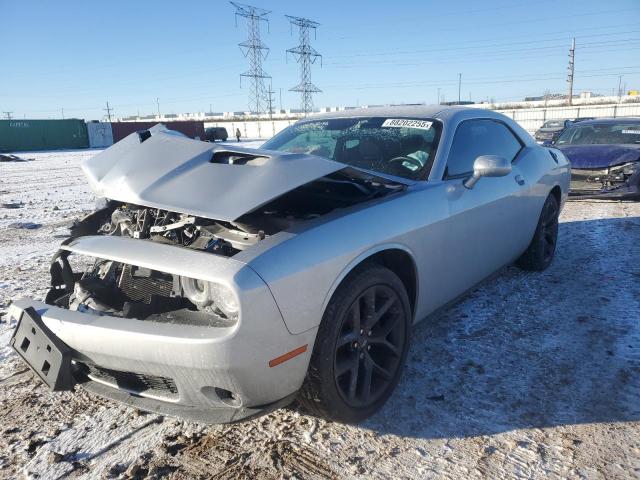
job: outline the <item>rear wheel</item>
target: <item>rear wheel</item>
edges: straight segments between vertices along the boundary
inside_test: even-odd
[[[322,319],[307,375],[299,396],[300,403],[312,413],[333,420],[350,423],[362,421],[377,411],[386,401],[394,389],[400,377],[408,349],[411,311],[406,290],[400,280],[390,269],[374,264],[361,268],[346,279],[333,296]]]
[[[545,270],[549,266],[553,260],[556,248],[558,229],[559,205],[554,195],[550,194],[545,201],[534,236],[530,245],[523,255],[517,260],[516,264],[524,270],[537,271]]]

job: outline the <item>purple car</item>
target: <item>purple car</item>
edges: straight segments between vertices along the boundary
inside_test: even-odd
[[[553,145],[560,149],[571,162],[571,195],[625,198],[629,199],[640,198],[640,118],[613,118],[584,121],[573,125],[566,129]]]

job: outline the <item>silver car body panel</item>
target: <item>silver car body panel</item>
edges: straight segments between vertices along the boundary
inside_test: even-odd
[[[562,206],[567,198],[570,178],[570,164],[561,152],[542,147],[514,121],[498,113],[479,109],[440,106],[353,110],[316,116],[311,119],[379,116],[433,119],[442,123],[441,137],[428,181],[405,182],[402,190],[306,221],[268,237],[231,257],[142,240],[110,237],[83,237],[61,247],[83,255],[105,258],[195,278],[223,283],[234,290],[240,305],[239,322],[232,328],[201,327],[83,314],[26,299],[13,303],[9,313],[16,319],[28,305],[37,309],[47,326],[68,345],[105,368],[128,369],[175,379],[180,392],[179,411],[212,408],[219,404],[203,393],[205,386],[219,386],[238,393],[244,406],[253,407],[276,401],[296,391],[303,382],[315,338],[327,304],[345,276],[370,256],[389,250],[401,251],[414,265],[416,285],[414,321],[418,321],[453,300],[503,266],[517,259],[530,244],[544,201],[553,189],[559,189]],[[136,136],[129,137],[83,165],[96,194],[114,199],[222,220],[231,220],[300,185],[343,168],[343,164],[315,157],[251,150],[246,153],[270,156],[271,168],[210,164],[209,160],[218,147],[158,131],[141,144]],[[481,178],[472,190],[464,187],[462,178],[442,179],[452,140],[459,123],[472,118],[490,118],[504,123],[522,140],[523,148],[512,163],[512,172],[504,177]],[[309,345],[304,354],[270,369],[268,361],[303,345]],[[145,404],[138,406],[176,413],[171,409]],[[113,388],[113,398],[122,399],[122,392]],[[139,404],[139,395],[124,401]]]
[[[364,259],[382,250],[400,249],[408,253],[416,266],[418,287],[414,316],[417,322],[471,288],[496,270],[518,258],[528,246],[534,232],[544,201],[553,187],[558,186],[561,191],[561,204],[566,200],[569,182],[569,163],[557,149],[558,162],[525,131],[512,120],[496,112],[466,108],[449,108],[438,113],[434,107],[418,117],[419,106],[400,109],[386,108],[339,112],[341,117],[378,116],[433,118],[443,123],[443,130],[429,181],[413,183],[402,193],[334,215],[330,215],[302,227],[301,231],[282,232],[272,238],[261,249],[242,252],[234,258],[248,263],[267,283],[272,291],[290,331],[295,334],[318,325],[325,307],[342,279]],[[503,122],[518,135],[524,146],[512,164],[512,172],[504,177],[481,179],[472,190],[464,188],[462,179],[442,180],[451,141],[459,122],[478,118],[488,118]],[[334,114],[325,114],[313,118],[333,118]],[[522,186],[517,181],[516,176],[526,179]]]
[[[82,167],[92,189],[99,197],[224,221],[232,221],[277,197],[306,183],[346,167],[346,165],[316,156],[227,147],[191,139],[156,126],[151,129],[152,135],[142,142],[136,132],[100,153],[84,161]],[[211,163],[212,157],[217,152],[229,152],[262,157],[260,165]]]

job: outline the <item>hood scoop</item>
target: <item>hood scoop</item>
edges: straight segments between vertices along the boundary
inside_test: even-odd
[[[240,165],[261,166],[265,165],[269,158],[268,156],[256,154],[247,154],[246,152],[228,151],[214,151],[210,163],[230,165]]]
[[[144,134],[143,140],[137,131],[107,149],[82,163],[82,167],[92,189],[97,196],[119,201],[225,221],[231,221],[300,186],[345,168],[345,164],[310,155],[287,153],[257,149],[231,148],[191,139],[158,125],[148,130],[150,135]]]

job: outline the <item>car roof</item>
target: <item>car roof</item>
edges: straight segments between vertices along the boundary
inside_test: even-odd
[[[424,119],[440,117],[446,114],[452,114],[461,110],[483,112],[486,110],[476,108],[457,106],[431,105],[400,105],[396,106],[390,106],[359,108],[354,108],[331,112],[314,114],[306,119],[310,120],[340,118],[367,117],[407,117],[419,119]]]
[[[640,117],[619,117],[615,118],[602,118],[589,120],[579,121],[580,126],[584,125],[603,124],[617,124],[632,123],[636,123],[640,122]]]
[[[444,123],[443,138],[446,143],[449,129],[453,133],[458,124],[464,121],[474,119],[491,119],[500,121],[508,125],[526,145],[536,145],[535,141],[531,135],[522,128],[519,124],[509,117],[496,111],[480,107],[433,105],[401,105],[397,106],[391,106],[360,108],[318,114],[299,120],[299,122],[314,121],[326,119],[343,118],[381,117],[394,118],[431,119],[438,119]],[[437,150],[441,152],[442,148]]]

